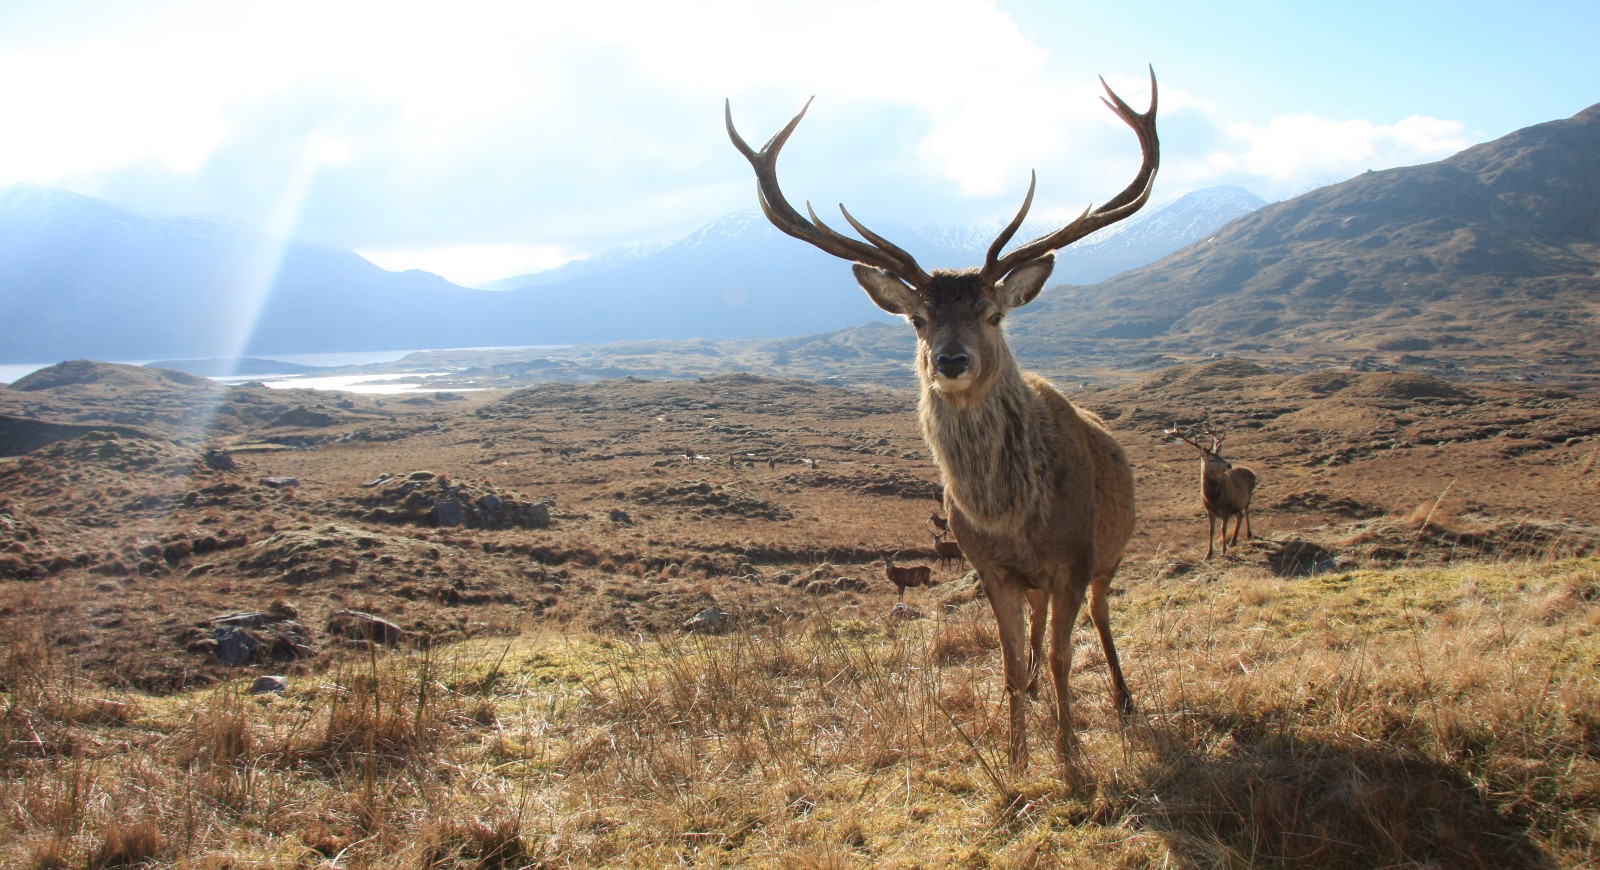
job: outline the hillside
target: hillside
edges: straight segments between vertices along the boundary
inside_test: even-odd
[[[1167,258],[1090,287],[1056,287],[1015,324],[1020,346],[1035,350],[1092,348],[1125,356],[1237,354],[1318,364],[1364,360],[1449,373],[1463,370],[1480,376],[1553,374],[1590,380],[1600,369],[1595,300],[1600,297],[1600,105],[1563,120],[1530,127],[1432,164],[1369,173],[1257,211]]]

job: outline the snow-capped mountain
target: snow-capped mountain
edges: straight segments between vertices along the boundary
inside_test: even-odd
[[[1239,187],[1218,187],[1190,193],[1163,205],[1152,206],[1059,252],[1053,283],[1091,283],[1147,263],[1194,242],[1231,221],[1268,204],[1262,199]],[[679,242],[666,247],[626,246],[546,271],[489,282],[482,289],[502,290],[553,284],[629,267],[667,250],[709,252],[719,256],[736,255],[731,249],[765,239],[785,240],[757,210],[730,214],[707,224]],[[886,226],[873,228],[908,250],[927,268],[964,268],[979,264],[1002,224],[943,226]],[[1058,229],[1065,223],[1031,220],[1024,223],[1011,244],[1015,246]],[[789,239],[784,244],[804,245]]]

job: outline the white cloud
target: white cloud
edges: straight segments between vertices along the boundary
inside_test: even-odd
[[[1070,215],[1119,191],[1138,168],[1139,150],[1127,128],[1100,103],[1099,71],[1138,110],[1149,100],[1143,64],[1100,70],[1086,66],[1123,50],[1091,52],[1071,33],[1025,31],[1000,5],[982,0],[704,0],[675,4],[629,0],[594,3],[372,0],[280,0],[272,5],[154,0],[116,18],[86,17],[32,44],[0,32],[0,83],[0,107],[9,131],[0,141],[0,180],[58,184],[151,213],[213,213],[250,222],[281,204],[303,154],[317,163],[304,191],[296,228],[314,242],[360,249],[388,268],[426,268],[463,284],[553,265],[551,257],[585,255],[625,241],[657,241],[754,203],[749,174],[721,132],[721,100],[731,98],[743,133],[759,144],[813,93],[820,98],[785,156],[784,184],[797,201],[846,202],[865,221],[956,222],[1010,217],[1036,168],[1040,185],[1035,217]],[[1421,117],[1385,124],[1304,113],[1246,124],[1184,92],[1176,77],[1162,84],[1163,196],[1226,182],[1278,197],[1372,168],[1434,160],[1467,145],[1460,124]]]
[[[1438,161],[1474,144],[1460,122],[1413,115],[1388,125],[1360,119],[1336,120],[1305,113],[1278,115],[1262,125],[1219,123],[1216,143],[1206,151],[1192,155],[1179,170],[1188,184],[1198,187],[1211,183],[1238,183],[1273,199],[1295,195],[1315,186],[1347,179],[1366,171]]]
[[[434,273],[460,286],[473,287],[501,278],[532,273],[555,267],[571,258],[559,249],[551,246],[488,245],[463,245],[436,248],[388,249],[364,249],[356,252],[364,258],[382,268],[392,271],[418,269]]]

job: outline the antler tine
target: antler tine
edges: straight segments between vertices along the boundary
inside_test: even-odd
[[[758,200],[765,216],[779,230],[837,257],[881,268],[915,288],[925,287],[930,278],[909,253],[861,225],[840,204],[840,209],[847,221],[872,244],[865,243],[837,232],[818,219],[809,202],[805,205],[809,221],[788,202],[779,185],[776,172],[776,162],[782,147],[804,116],[814,97],[809,99],[798,113],[758,151],[751,148],[736,130],[731,113],[731,99],[725,102],[726,127],[733,144],[750,163],[758,179]]]
[[[992,243],[987,252],[982,272],[987,275],[994,269],[1002,251],[1020,227],[1031,207],[1036,187],[1037,175],[1036,171],[1030,171],[1030,185],[1021,207],[1013,219],[1001,232]]]
[[[1172,427],[1164,430],[1164,434],[1174,437],[1203,452],[1207,450],[1194,439],[1184,434],[1175,421]]]
[[[1133,215],[1148,201],[1159,164],[1159,142],[1155,124],[1157,108],[1157,84],[1152,65],[1150,69],[1151,93],[1150,108],[1143,114],[1136,112],[1112,90],[1102,76],[1101,81],[1110,99],[1102,98],[1108,107],[1135,132],[1141,146],[1142,162],[1140,171],[1124,190],[1098,208],[1088,208],[1076,219],[1060,229],[1019,247],[1003,257],[998,254],[1015,232],[1032,201],[1033,189],[1032,182],[1022,210],[991,247],[981,274],[988,280],[997,281],[1017,267],[1068,245],[1097,230]]]

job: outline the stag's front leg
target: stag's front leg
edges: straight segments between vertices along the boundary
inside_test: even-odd
[[[1054,577],[1052,600],[1050,665],[1057,698],[1058,727],[1055,746],[1058,758],[1064,769],[1069,764],[1075,741],[1069,682],[1073,649],[1071,637],[1090,579],[1089,559],[1085,558],[1080,564],[1069,567],[1063,576]]]
[[[1028,637],[1024,625],[1025,588],[1019,580],[1001,571],[983,570],[979,575],[984,578],[984,587],[996,619],[1001,647],[1010,718],[1010,766],[1013,773],[1019,775],[1026,770],[1028,760],[1025,695],[1030,681],[1030,670],[1027,652]]]
[[[1209,560],[1213,557],[1214,551],[1214,547],[1213,540],[1215,536],[1216,515],[1208,512],[1208,547],[1205,559]]]

